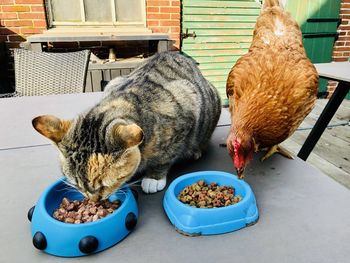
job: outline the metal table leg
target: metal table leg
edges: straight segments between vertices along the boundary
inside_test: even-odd
[[[339,107],[341,103],[350,89],[350,83],[343,82],[339,82],[338,86],[328,102],[306,140],[299,152],[297,156],[303,160],[306,161],[306,160],[316,144]]]

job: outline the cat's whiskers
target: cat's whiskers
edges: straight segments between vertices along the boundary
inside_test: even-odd
[[[137,186],[139,185],[137,184],[142,182],[142,179],[141,179],[128,183],[125,184],[125,185],[130,187],[131,186],[137,185]],[[141,185],[140,183],[139,187]]]

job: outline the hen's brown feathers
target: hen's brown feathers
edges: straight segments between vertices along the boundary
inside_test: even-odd
[[[249,133],[260,147],[267,147],[280,143],[292,134],[312,108],[316,99],[318,83],[318,76],[316,70],[307,57],[302,42],[302,37],[299,27],[292,17],[276,4],[279,1],[267,1],[271,4],[265,7],[257,21],[251,46],[248,53],[240,58],[230,72],[227,81],[227,94],[229,98],[232,118],[232,130],[236,137],[246,137]]]

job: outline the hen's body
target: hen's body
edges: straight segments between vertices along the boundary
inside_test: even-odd
[[[232,121],[231,130],[228,140],[228,148],[230,152],[234,150],[231,142],[238,138],[243,147],[247,142],[252,140],[255,150],[276,145],[288,138],[296,129],[313,107],[316,98],[318,83],[318,74],[306,55],[302,42],[302,36],[299,27],[293,18],[279,6],[278,0],[267,0],[257,21],[251,46],[248,53],[240,58],[234,66],[229,74],[227,82],[227,94],[229,98]]]

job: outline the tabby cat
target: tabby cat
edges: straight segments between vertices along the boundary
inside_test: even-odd
[[[106,88],[106,95],[97,105],[73,120],[62,120],[56,117],[47,115],[36,117],[32,122],[35,129],[40,133],[53,141],[59,149],[62,170],[68,181],[87,197],[93,200],[105,199],[114,191],[118,189],[137,172],[142,172],[142,188],[145,193],[152,193],[163,190],[166,184],[166,176],[171,166],[179,159],[188,158],[198,159],[205,148],[214,130],[221,112],[221,104],[219,96],[215,88],[203,77],[196,65],[192,60],[174,52],[164,52],[149,58],[147,62],[125,77],[119,77],[109,82]]]

